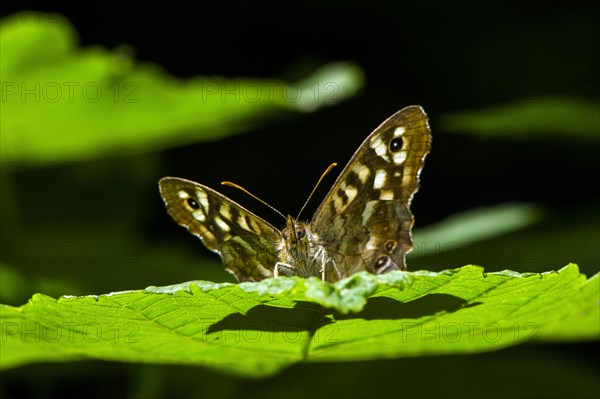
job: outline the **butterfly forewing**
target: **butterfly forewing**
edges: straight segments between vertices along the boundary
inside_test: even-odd
[[[379,273],[405,268],[405,255],[412,250],[411,229],[414,220],[409,208],[412,197],[418,188],[420,172],[431,145],[431,137],[427,116],[421,107],[411,105],[391,116],[369,135],[343,170],[312,219],[311,226],[340,273],[345,277],[361,270]]]
[[[199,237],[207,248],[220,254],[225,267],[241,281],[257,281],[273,276],[273,268],[277,260],[276,244],[281,240],[281,234],[277,229],[236,203],[219,193],[205,186],[185,179],[167,177],[160,180],[159,187],[168,212],[175,221],[182,226],[187,228],[190,233]]]

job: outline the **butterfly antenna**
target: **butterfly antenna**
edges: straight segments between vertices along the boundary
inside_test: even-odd
[[[275,212],[281,216],[285,219],[287,219],[286,216],[272,206],[267,203],[266,202],[250,192],[244,188],[232,182],[226,181],[224,181],[220,184],[233,187],[242,191],[248,195],[255,199]]]
[[[325,176],[336,166],[337,166],[337,163],[332,163],[332,164],[328,166],[328,167],[321,176],[311,192],[301,209],[296,218],[297,221],[299,218],[306,206],[309,202],[316,190]]]

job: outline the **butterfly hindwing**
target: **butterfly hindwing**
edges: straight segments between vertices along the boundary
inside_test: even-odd
[[[273,276],[273,268],[277,261],[276,245],[281,239],[281,234],[277,229],[236,203],[219,193],[205,186],[185,179],[167,177],[160,180],[159,187],[169,213],[176,222],[201,239],[207,248],[220,254],[226,269],[235,275],[239,281],[257,281]]]
[[[311,227],[319,237],[343,278],[361,270],[367,270],[373,273],[382,273],[405,268],[405,255],[412,250],[411,230],[414,219],[409,208],[412,197],[418,188],[420,172],[431,145],[431,137],[427,116],[420,106],[411,106],[401,110],[386,120],[366,138],[342,172],[313,217]]]

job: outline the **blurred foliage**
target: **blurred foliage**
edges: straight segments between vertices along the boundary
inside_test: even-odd
[[[278,112],[289,110],[313,111],[321,106],[334,104],[355,94],[363,84],[362,71],[351,63],[329,64],[297,84],[286,83],[280,80],[228,79],[221,77],[198,77],[187,80],[172,78],[155,65],[136,63],[126,51],[111,52],[99,46],[81,49],[77,47],[77,35],[61,16],[47,16],[38,23],[22,23],[27,14],[19,14],[5,20],[1,26],[0,73],[2,77],[2,160],[7,161],[63,162],[116,154],[124,156],[205,140],[212,140],[231,134],[250,130],[258,124],[265,124]]]
[[[550,136],[564,140],[572,140],[578,138],[594,140],[600,139],[600,103],[596,103],[572,98],[540,98],[523,101],[513,104],[495,106],[485,110],[472,110],[441,115],[439,120],[442,128],[448,131],[458,131],[489,138],[516,139],[530,139],[539,138],[546,139]]]
[[[425,256],[430,251],[440,252],[441,247],[459,246],[465,243],[481,242],[489,238],[494,238],[504,233],[518,230],[533,224],[542,218],[542,210],[534,205],[528,204],[503,204],[498,206],[472,210],[461,214],[452,215],[434,226],[418,229],[414,235],[415,250],[411,257]]]

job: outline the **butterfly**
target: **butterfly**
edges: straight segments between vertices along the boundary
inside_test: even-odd
[[[419,185],[419,175],[431,146],[431,134],[426,113],[420,106],[409,106],[397,112],[387,119],[364,140],[337,179],[310,221],[300,221],[288,215],[281,231],[215,190],[195,182],[175,177],[163,177],[158,185],[168,212],[175,221],[201,240],[208,249],[220,254],[225,268],[240,281],[259,281],[266,278],[282,276],[319,277],[325,281],[334,282],[363,270],[378,274],[396,270],[406,270],[405,255],[413,250],[411,231],[414,221],[410,208],[411,201]]]

